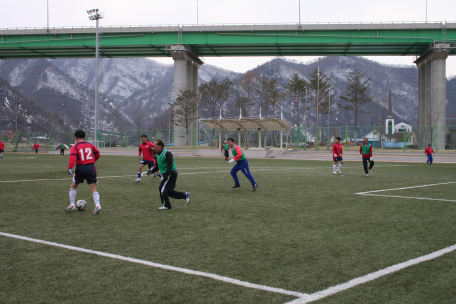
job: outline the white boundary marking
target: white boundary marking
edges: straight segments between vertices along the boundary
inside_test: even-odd
[[[210,273],[172,266],[152,262],[123,256],[88,249],[41,240],[7,233],[0,232],[0,235],[7,237],[38,243],[70,250],[92,254],[105,257],[129,262],[153,267],[182,273],[192,275],[200,276],[236,285],[248,288],[256,289],[270,292],[293,296],[302,298],[307,296],[307,294],[273,287],[252,283],[231,278]]]
[[[249,171],[253,172],[257,171],[272,170],[276,171],[297,170],[320,169],[327,169],[330,167],[294,167],[279,169],[271,167],[260,167]],[[9,183],[24,182],[47,181],[61,181],[73,179],[69,177],[70,178],[52,179],[46,179],[24,180],[0,181],[0,183]],[[179,175],[196,174],[224,173],[230,173],[231,169],[228,171],[216,171],[194,172],[189,172],[179,173]],[[123,175],[121,176],[97,176],[97,179],[108,178],[134,177],[137,177],[137,175]],[[392,167],[405,166],[410,166],[408,165],[391,165],[389,166],[376,166],[376,168]],[[362,168],[362,166],[357,166],[355,167],[344,167],[344,169]],[[181,168],[184,169],[206,169],[204,168]],[[210,169],[212,168],[207,168]]]
[[[303,304],[318,300],[326,297],[368,282],[389,274],[420,263],[431,260],[456,250],[456,244],[426,255],[397,264],[368,274],[351,280],[345,283],[330,287],[324,290],[320,291],[314,293],[292,301],[286,304]]]
[[[413,199],[430,200],[441,201],[456,202],[456,200],[439,199],[433,198],[416,197],[400,196],[389,195],[373,194],[371,193],[400,190],[416,188],[428,187],[433,186],[452,184],[455,184],[456,182],[448,182],[446,183],[442,183],[423,185],[407,187],[388,189],[378,190],[363,192],[356,193],[354,194],[371,196],[386,197],[400,198]]]

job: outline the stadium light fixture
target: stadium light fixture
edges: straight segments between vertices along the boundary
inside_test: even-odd
[[[87,11],[90,20],[95,20],[96,22],[96,43],[95,41],[96,47],[95,55],[96,61],[95,74],[95,102],[94,125],[94,142],[95,146],[98,146],[97,142],[98,120],[98,81],[99,67],[98,63],[99,51],[99,19],[100,19],[104,18],[103,14],[97,9],[93,9]]]

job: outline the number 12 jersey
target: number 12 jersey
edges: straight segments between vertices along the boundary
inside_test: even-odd
[[[71,149],[70,152],[69,166],[68,167],[70,170],[76,163],[76,166],[90,164],[94,164],[96,160],[100,157],[100,153],[98,149],[92,144],[88,142],[85,141],[76,143]]]

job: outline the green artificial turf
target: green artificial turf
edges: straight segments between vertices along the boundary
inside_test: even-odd
[[[455,165],[444,164],[390,163],[377,162],[370,177],[365,177],[361,162],[346,162],[340,175],[332,175],[332,162],[267,159],[249,159],[250,169],[260,188],[253,193],[249,181],[238,171],[242,188],[230,189],[234,183],[229,172],[233,165],[216,158],[175,157],[179,174],[176,191],[191,192],[191,204],[187,206],[184,200],[171,200],[172,210],[157,210],[161,206],[158,189],[160,179],[144,176],[141,183],[135,183],[139,160],[133,156],[102,156],[97,164],[102,211],[97,215],[92,214],[94,204],[87,184],[79,185],[77,198],[88,201],[87,211],[66,212],[71,181],[67,173],[67,157],[43,154],[36,158],[29,154],[7,154],[0,161],[0,181],[35,180],[19,182],[0,182],[0,232],[14,234],[228,277],[252,283],[304,293],[313,293],[387,267],[413,259],[456,244],[456,202],[395,197],[363,196],[354,193],[440,183],[455,182]],[[287,303],[297,297],[239,286],[216,280],[6,237],[0,235],[0,303],[11,303]],[[456,300],[456,251],[436,259],[413,266],[322,299],[317,303],[450,303]],[[374,194],[456,200],[456,183],[436,186],[378,192]]]

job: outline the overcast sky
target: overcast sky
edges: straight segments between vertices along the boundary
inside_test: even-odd
[[[229,1],[209,0],[175,0],[171,1],[141,0],[118,1],[114,0],[0,0],[0,28],[33,27],[47,27],[47,3],[49,3],[49,27],[74,26],[92,26],[95,22],[88,19],[86,11],[97,7],[105,13],[105,19],[101,20],[101,25],[138,25],[181,24],[246,23],[298,23],[300,14],[301,23],[312,22],[351,22],[410,21],[423,22],[427,20],[434,22],[439,21],[456,22],[456,0],[383,0],[379,1],[357,0],[332,0],[320,1],[300,0],[301,7],[299,11],[299,0],[233,0]],[[270,57],[214,58],[206,57],[202,59],[207,63],[238,72],[244,72],[272,58]],[[367,58],[384,63],[413,65],[414,57],[376,56]],[[451,56],[447,61],[447,77],[456,75],[456,56]],[[160,62],[172,64],[172,58],[159,59]],[[295,58],[305,62],[315,57],[300,57]]]

